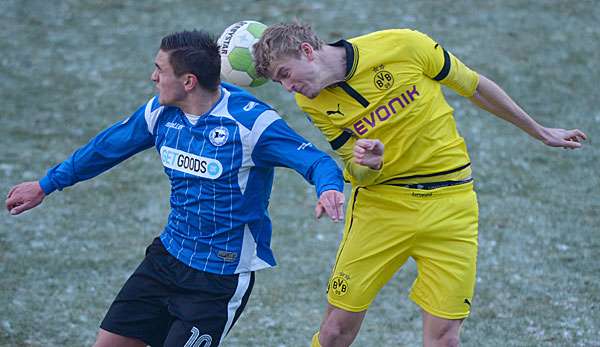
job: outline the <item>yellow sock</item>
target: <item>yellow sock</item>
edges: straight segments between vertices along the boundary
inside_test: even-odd
[[[312,340],[311,347],[322,347],[319,342],[318,336],[319,338],[319,332],[318,332],[313,336]]]

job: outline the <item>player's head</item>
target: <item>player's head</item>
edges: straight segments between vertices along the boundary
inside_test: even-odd
[[[257,74],[271,79],[282,84],[285,89],[291,92],[298,92],[310,98],[316,97],[322,88],[318,64],[316,62],[317,53],[325,44],[307,24],[296,23],[284,23],[271,26],[265,30],[260,39],[253,47],[256,64]]]
[[[155,59],[155,69],[152,74],[151,78],[155,82],[159,92],[159,103],[164,104],[172,104],[186,97],[186,94],[198,87],[210,92],[218,91],[220,80],[220,57],[215,39],[209,33],[194,30],[178,32],[166,36],[162,39],[159,51]]]

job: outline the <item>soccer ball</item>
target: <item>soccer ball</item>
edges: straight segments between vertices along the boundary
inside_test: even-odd
[[[217,42],[218,43],[221,57],[221,78],[225,81],[244,87],[255,87],[263,84],[268,80],[257,75],[253,58],[252,46],[257,42],[267,26],[259,22],[254,21],[244,20],[233,24],[226,29],[219,38]]]

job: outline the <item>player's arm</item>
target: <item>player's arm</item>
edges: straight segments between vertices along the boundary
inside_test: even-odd
[[[131,116],[124,121],[119,122],[98,134],[85,145],[77,150],[66,160],[50,169],[44,177],[38,181],[24,182],[13,187],[8,194],[6,201],[6,209],[13,215],[19,214],[40,204],[46,196],[56,190],[61,190],[78,182],[92,178],[109,169],[138,152],[151,147],[154,143],[154,138],[150,131],[145,115],[148,108],[145,104]]]
[[[534,138],[541,141],[545,144],[552,147],[575,148],[581,147],[581,141],[586,140],[586,135],[578,129],[568,130],[557,128],[548,128],[541,125],[532,118],[520,107],[516,104],[504,90],[491,80],[482,75],[479,75],[479,83],[474,94],[468,99],[473,103],[483,109],[513,124],[521,129]]]
[[[378,171],[382,169],[383,161],[384,145],[380,140],[376,139],[360,139],[356,141],[353,151],[354,161],[355,163],[368,168],[372,170]]]
[[[274,111],[267,111],[259,117],[272,118],[267,122],[261,122],[269,124],[260,135],[252,155],[253,160],[257,166],[284,167],[293,169],[299,173],[310,183],[315,185],[318,201],[315,211],[318,218],[324,212],[334,221],[342,220],[344,198],[343,191],[344,185],[341,172],[334,160],[326,154],[318,149],[308,141],[291,129],[284,120],[279,117]]]
[[[371,144],[367,145],[368,141],[363,141],[355,137],[351,131],[337,128],[317,111],[309,107],[300,107],[307,114],[311,121],[323,134],[329,142],[332,148],[341,159],[343,163],[345,175],[349,175],[347,179],[357,185],[361,185],[365,186],[371,184],[380,176],[383,163],[383,144],[379,143],[375,149],[381,151],[380,158],[372,163],[373,159],[370,155],[363,158],[364,154],[358,152],[365,150],[370,154],[373,148]],[[360,154],[360,158],[356,157],[356,154]]]
[[[460,95],[466,97],[471,97],[475,92],[478,82],[479,75],[464,64],[454,55],[428,36],[420,32],[414,31],[408,36],[409,48],[407,51],[411,59],[421,70],[424,75],[448,87]]]
[[[351,176],[350,180],[357,185],[365,186],[371,184],[380,176],[383,165],[383,157],[384,145],[378,139],[357,139],[352,137],[340,148],[334,149],[344,163],[344,169],[347,174]]]
[[[581,147],[580,141],[585,140],[587,136],[578,129],[570,130],[543,127],[534,120],[522,109],[494,82],[470,69],[457,58],[427,36],[416,31],[412,38],[414,59],[420,65],[427,76],[449,87],[460,95],[468,98],[477,106],[515,125],[533,137],[550,146],[569,148],[577,148]]]
[[[42,189],[38,181],[27,181],[12,187],[7,196],[6,203],[7,211],[12,215],[16,215],[35,207],[42,202],[46,195]]]

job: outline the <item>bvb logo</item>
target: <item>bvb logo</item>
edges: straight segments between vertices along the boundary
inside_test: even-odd
[[[330,280],[328,291],[330,290],[332,291],[334,295],[341,296],[345,295],[348,291],[348,283],[345,277],[341,275],[339,275],[334,277]]]
[[[375,74],[374,79],[374,84],[377,89],[382,90],[386,90],[392,87],[394,80],[393,75],[389,72],[385,70],[380,70]]]

